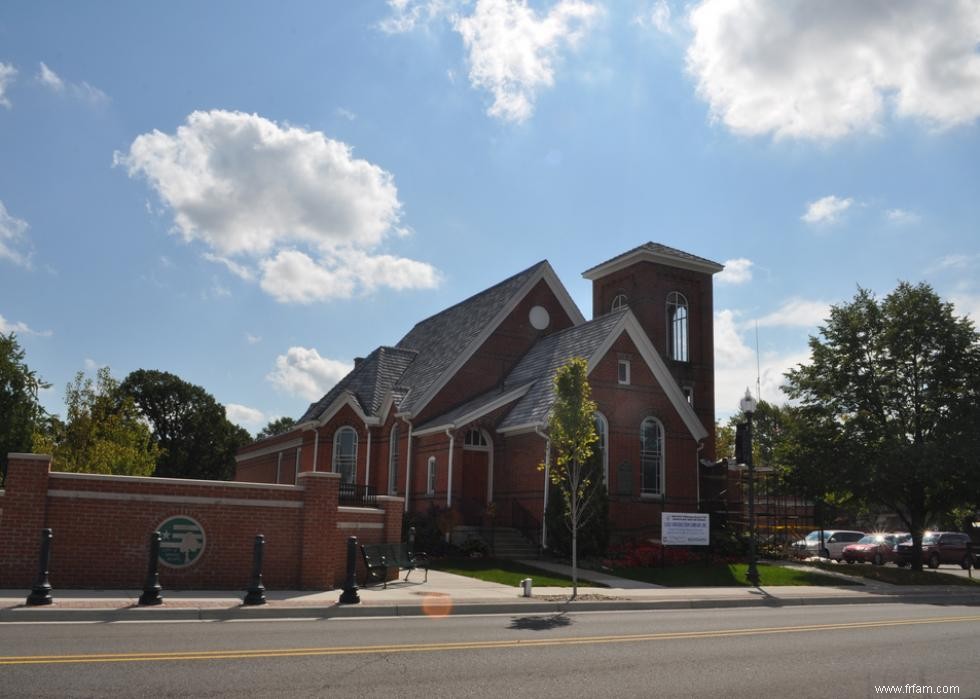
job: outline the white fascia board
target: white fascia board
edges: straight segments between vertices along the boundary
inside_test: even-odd
[[[691,260],[658,253],[650,250],[641,248],[621,258],[612,260],[608,262],[583,273],[583,277],[589,280],[596,280],[623,269],[640,261],[647,261],[674,267],[705,273],[712,275],[723,270],[724,266],[716,263]]]
[[[622,318],[610,332],[608,336],[588,360],[590,373],[608,352],[624,330],[636,346],[657,381],[695,440],[699,441],[705,439],[708,435],[689,402],[685,398],[681,389],[670,373],[668,368],[631,310],[627,309]]]
[[[294,439],[278,443],[248,452],[244,454],[236,454],[235,459],[236,463],[240,463],[244,461],[295,448],[302,445],[302,438],[301,436]]]
[[[528,279],[518,293],[514,294],[508,303],[501,308],[493,319],[470,344],[466,351],[460,354],[423,396],[413,413],[418,415],[427,405],[484,343],[542,278],[549,286],[561,305],[576,326],[585,322],[585,318],[574,302],[548,262],[544,261],[542,268]]]
[[[366,416],[349,391],[343,391],[334,401],[322,415],[313,424],[314,428],[325,425],[344,405],[349,405],[351,408],[365,424],[371,426],[380,424],[379,418]]]
[[[420,430],[413,431],[414,436],[423,436],[443,432],[447,429],[456,429],[522,397],[527,393],[533,382],[531,382],[504,394],[490,402],[458,417],[453,421]]]

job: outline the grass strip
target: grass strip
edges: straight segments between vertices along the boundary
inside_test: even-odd
[[[939,572],[927,571],[914,571],[908,568],[899,568],[895,566],[877,566],[862,564],[843,566],[837,564],[818,562],[806,562],[803,564],[816,568],[895,585],[924,585],[928,586],[943,585],[971,586],[980,583],[976,578],[972,579]]]
[[[752,586],[746,579],[747,564],[699,564],[664,567],[648,567],[614,568],[610,574],[625,578],[670,587],[727,587]],[[759,564],[760,585],[765,587],[784,586],[827,586],[860,585],[863,583],[796,569]]]
[[[522,579],[531,577],[535,587],[572,587],[572,582],[570,577],[518,563],[512,560],[488,558],[476,559],[449,559],[431,562],[431,568],[441,571],[510,586],[518,586]],[[578,582],[579,586],[596,587],[606,587],[581,577]]]

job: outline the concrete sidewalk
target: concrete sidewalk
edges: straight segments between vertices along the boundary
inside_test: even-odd
[[[216,620],[282,618],[320,618],[362,616],[444,616],[462,614],[499,613],[526,614],[568,611],[677,609],[832,604],[904,603],[959,604],[980,605],[980,585],[977,590],[956,586],[896,586],[866,581],[864,585],[776,587],[766,588],[736,587],[666,588],[585,570],[582,576],[609,587],[580,587],[577,599],[569,604],[570,588],[534,587],[532,597],[524,598],[518,588],[432,570],[424,583],[424,571],[412,572],[409,581],[390,582],[386,590],[380,586],[359,589],[360,604],[339,605],[340,589],[325,592],[267,591],[267,605],[246,607],[241,604],[244,591],[163,591],[164,604],[156,607],[137,607],[140,591],[53,590],[54,604],[42,607],[25,607],[28,590],[0,590],[0,622],[78,621],[99,622],[158,620]],[[529,560],[527,564],[558,573],[570,574],[568,565]]]

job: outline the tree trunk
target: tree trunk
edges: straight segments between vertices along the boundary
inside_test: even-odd
[[[577,569],[577,534],[578,530],[577,493],[573,493],[571,506],[572,562],[572,574],[573,590],[571,599],[574,600],[577,596],[577,586],[578,582]]]

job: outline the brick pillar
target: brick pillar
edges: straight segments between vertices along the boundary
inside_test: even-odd
[[[335,577],[335,571],[346,564],[342,555],[337,526],[340,473],[304,471],[299,474],[297,485],[304,490],[302,530],[302,541],[300,555],[300,588],[305,589],[323,590],[332,588]]]
[[[8,470],[5,485],[5,493],[0,502],[0,575],[0,588],[31,587],[37,569],[42,529],[46,521],[46,503],[49,473],[52,459],[50,455],[10,453],[8,457]],[[58,532],[54,532],[52,547],[56,547]],[[57,571],[52,571],[52,580],[57,580]]]
[[[402,526],[404,510],[404,498],[393,496],[377,496],[378,506],[385,511],[383,520],[384,528],[382,541],[389,543],[397,543],[402,541]]]

